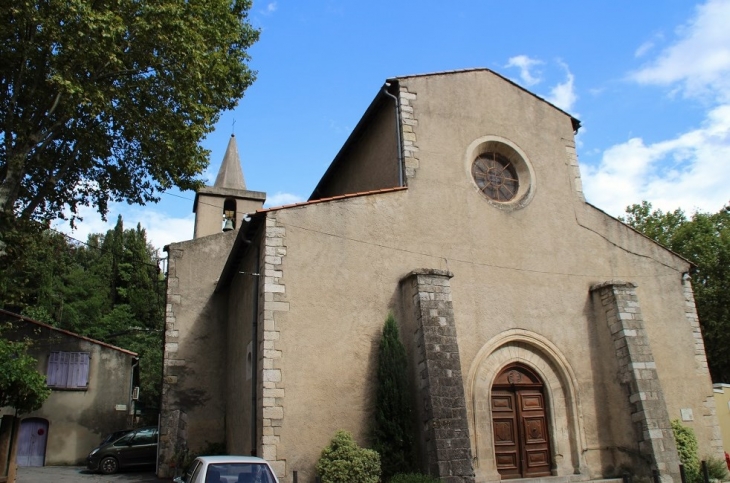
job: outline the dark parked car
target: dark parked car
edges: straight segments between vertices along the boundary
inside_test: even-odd
[[[87,465],[88,469],[106,474],[112,474],[121,469],[126,469],[148,467],[154,467],[157,459],[158,431],[157,427],[146,427],[128,431],[112,433],[100,446],[90,452],[87,458]]]
[[[128,429],[126,430],[121,430],[111,433],[104,438],[99,445],[99,447],[105,444],[116,440],[120,438],[124,435],[128,433],[133,431],[132,429]]]

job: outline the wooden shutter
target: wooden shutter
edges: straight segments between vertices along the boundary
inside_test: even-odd
[[[63,388],[85,388],[88,386],[89,364],[89,354],[80,352],[51,352],[49,358],[47,376],[47,384],[50,387]]]
[[[82,353],[68,353],[69,358],[68,367],[68,373],[66,387],[71,388],[86,388],[88,384],[89,361],[89,357],[88,353]]]

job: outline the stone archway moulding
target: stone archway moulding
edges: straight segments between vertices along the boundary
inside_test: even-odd
[[[576,377],[566,358],[556,346],[545,337],[533,332],[521,329],[512,329],[496,335],[480,349],[471,365],[467,379],[466,396],[471,442],[474,453],[474,465],[478,479],[493,481],[501,478],[496,468],[492,435],[492,425],[490,404],[492,384],[499,371],[509,363],[520,362],[534,369],[544,382],[548,407],[555,476],[565,476],[578,473],[585,474],[586,470],[582,454],[586,447]]]

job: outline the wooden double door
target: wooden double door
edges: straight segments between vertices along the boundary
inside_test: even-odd
[[[491,407],[493,422],[495,452],[497,468],[503,479],[516,478],[527,478],[551,475],[551,456],[543,383],[529,368],[518,364],[513,364],[502,370],[496,379],[492,388]]]

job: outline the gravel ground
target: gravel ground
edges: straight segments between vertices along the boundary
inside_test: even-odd
[[[159,483],[171,481],[158,479],[153,471],[141,472],[136,471],[122,472],[111,475],[104,475],[88,471],[85,467],[65,466],[45,466],[43,467],[18,467],[17,472],[16,483]]]

